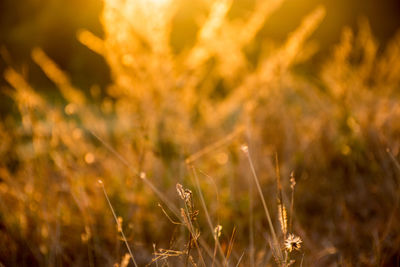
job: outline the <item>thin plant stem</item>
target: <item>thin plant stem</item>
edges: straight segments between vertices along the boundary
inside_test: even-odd
[[[293,227],[294,207],[294,197],[295,183],[294,172],[292,172],[291,175],[290,179],[291,187],[291,198],[290,213],[289,230],[291,232],[293,231]]]
[[[285,216],[285,208],[283,202],[283,196],[282,190],[283,192],[281,181],[280,169],[279,166],[278,155],[279,154],[275,153],[275,165],[277,184],[278,204],[279,213],[278,213],[280,216],[281,228],[283,235],[283,240],[286,240],[287,226],[287,224]],[[286,266],[289,259],[288,257],[289,257],[288,253],[285,249],[284,256],[284,261],[283,265]]]
[[[250,241],[250,252],[249,250],[250,256],[250,266],[253,267],[255,266],[255,260],[254,256],[255,252],[254,235],[254,198],[253,196],[254,186],[251,180],[249,180],[249,208],[250,212],[249,221],[250,227],[249,231],[250,237],[249,243]]]
[[[178,208],[170,201],[168,200],[167,196],[158,189],[151,181],[147,179],[145,172],[139,172],[129,164],[127,160],[110,145],[104,140],[94,132],[89,129],[84,128],[106,147],[105,148],[114,154],[120,161],[123,164],[136,176],[142,179],[146,185],[150,187],[153,191],[166,205],[182,223],[184,223],[182,219],[179,214]],[[199,242],[203,249],[205,250],[209,257],[212,257],[212,251],[204,240],[199,236]],[[196,243],[197,245],[197,240]],[[217,263],[219,266],[218,262]]]
[[[275,153],[276,175],[277,183],[278,203],[278,207],[280,210],[280,214],[281,226],[284,238],[285,240],[286,238],[286,233],[287,229],[284,206],[283,201],[283,195],[282,190],[283,192],[281,181],[280,171],[278,157],[277,153]]]
[[[126,159],[101,137],[91,130],[87,129],[89,132],[91,134],[99,141],[104,145],[107,150],[108,150],[117,157],[119,161],[125,165],[134,175],[139,177],[143,180],[145,184],[149,186],[153,191],[167,206],[174,214],[175,216],[179,218],[179,212],[177,207],[170,201],[168,199],[161,191],[159,191],[151,181],[147,179],[146,175],[144,172],[140,172],[134,168],[132,166]]]
[[[239,266],[242,259],[245,253],[246,252],[243,252],[238,261],[236,265],[236,267],[238,267]]]
[[[153,244],[153,247],[154,255],[156,255],[156,244]],[[158,260],[156,260],[155,263],[156,263],[156,267],[158,267]]]
[[[187,222],[187,226],[189,231],[189,235],[188,252],[185,265],[187,266],[187,262],[189,258],[190,254],[191,246],[192,239],[194,243],[199,255],[199,257],[204,267],[206,266],[204,259],[199,248],[195,231],[194,232],[195,229],[192,223],[188,206],[185,201],[184,204],[184,205],[186,212]]]
[[[248,160],[253,177],[256,184],[257,189],[261,199],[262,203],[268,222],[272,237],[276,247],[275,246],[274,250],[279,253],[278,255],[281,260],[282,258],[282,254],[280,248],[279,250],[279,245],[278,241],[271,218],[265,199],[263,195],[263,194],[259,180],[254,167],[253,162],[250,155],[249,150],[247,145],[243,145],[245,146],[242,146],[242,150],[245,154]]]
[[[387,148],[386,151],[389,155],[392,161],[395,165],[400,172],[400,163],[398,161],[391,152],[389,148]]]
[[[194,179],[195,177],[196,188],[200,197],[201,203],[205,212],[207,221],[216,243],[224,262],[224,266],[228,265],[227,264],[226,259],[221,246],[218,239],[214,233],[214,229],[205,201],[201,190],[199,181],[197,173],[194,166],[192,165],[190,166],[193,173]]]
[[[108,196],[106,191],[104,185],[103,181],[100,180],[98,181],[101,186],[104,193],[104,195],[112,212],[114,218],[118,227],[118,229],[121,233],[123,240],[128,250],[135,267],[139,267],[138,266],[134,258],[134,256],[128,243],[126,237],[118,219],[111,203]]]

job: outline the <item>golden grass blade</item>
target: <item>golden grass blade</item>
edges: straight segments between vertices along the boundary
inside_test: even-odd
[[[205,212],[207,221],[208,224],[212,233],[214,232],[214,228],[215,228],[212,223],[211,220],[205,201],[201,190],[199,181],[197,173],[194,166],[192,164],[190,167],[192,171],[196,186],[197,191],[200,197],[201,203]],[[218,239],[213,233],[214,240],[223,259],[223,265],[226,266],[227,266],[227,261],[220,244]]]
[[[283,257],[282,254],[273,224],[271,218],[265,199],[263,195],[263,194],[259,180],[257,175],[250,155],[248,146],[244,144],[241,148],[248,160],[253,177],[256,184],[257,189],[266,215],[273,241],[271,248],[274,252],[280,261],[283,261]]]
[[[105,197],[112,213],[116,223],[118,227],[118,230],[121,234],[124,242],[128,250],[135,267],[139,267],[138,266],[136,262],[132,251],[128,243],[125,235],[119,220],[108,197],[104,184],[102,180],[98,180],[98,182],[100,185],[103,191]]]

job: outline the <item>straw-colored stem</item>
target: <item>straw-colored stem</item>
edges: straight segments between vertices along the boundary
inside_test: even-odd
[[[193,165],[190,166],[193,173],[194,179],[195,177],[196,188],[200,197],[201,203],[205,212],[207,221],[214,238],[215,242],[222,257],[224,262],[224,266],[227,266],[227,262],[221,246],[218,239],[214,233],[214,229],[205,201],[201,190],[199,181],[197,173]]]
[[[249,239],[250,251],[249,255],[250,261],[250,265],[251,267],[255,267],[255,260],[254,256],[255,252],[254,235],[254,200],[253,195],[254,187],[252,182],[250,179],[249,184],[249,208],[250,212],[249,221],[250,226],[249,227],[249,233],[250,237]]]
[[[267,205],[264,197],[263,194],[260,183],[253,164],[250,154],[248,150],[248,146],[246,146],[243,150],[248,160],[253,177],[259,194],[261,199],[262,203],[267,219],[272,237],[273,237],[274,244],[275,246],[279,246],[278,240],[276,234]],[[282,258],[281,250],[278,247],[278,249],[274,248],[279,255],[278,255],[281,260]]]
[[[293,220],[294,204],[294,187],[292,187],[291,192],[291,200],[290,213],[289,230],[291,234],[293,231]]]
[[[108,197],[107,193],[105,189],[104,184],[101,180],[99,180],[99,184],[100,184],[103,190],[105,197],[112,212],[114,218],[118,227],[119,231],[120,231],[124,242],[127,248],[135,267],[139,267],[138,266],[134,258],[133,252],[132,252],[130,247],[127,241],[126,237],[114,210],[110,201]]]
[[[155,194],[159,197],[182,223],[184,223],[179,213],[178,209],[172,202],[168,200],[167,196],[159,190],[157,188],[151,181],[147,179],[145,172],[139,172],[129,164],[127,160],[110,145],[104,140],[94,132],[88,129],[87,130],[91,134],[99,141],[104,145],[106,149],[113,153],[121,163],[125,165],[133,174],[141,178],[144,183],[152,189]],[[202,247],[211,258],[212,256],[212,252],[205,241],[200,237],[199,242]]]
[[[187,220],[187,225],[189,232],[189,236],[188,251],[185,265],[187,265],[187,260],[189,259],[189,255],[191,248],[191,244],[192,240],[193,240],[203,266],[206,266],[204,259],[201,253],[200,248],[197,241],[197,238],[193,238],[195,237],[195,229],[192,223],[188,206],[185,201],[184,204]]]

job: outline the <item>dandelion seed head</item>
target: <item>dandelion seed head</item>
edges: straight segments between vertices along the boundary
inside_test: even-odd
[[[302,241],[300,237],[293,234],[289,234],[286,240],[285,241],[285,249],[290,252],[295,249],[295,250],[299,250],[301,247],[301,245]]]

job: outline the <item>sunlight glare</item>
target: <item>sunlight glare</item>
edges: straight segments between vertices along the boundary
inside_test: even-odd
[[[167,5],[168,3],[169,5],[170,0],[147,0],[148,2],[154,5],[163,6]]]

